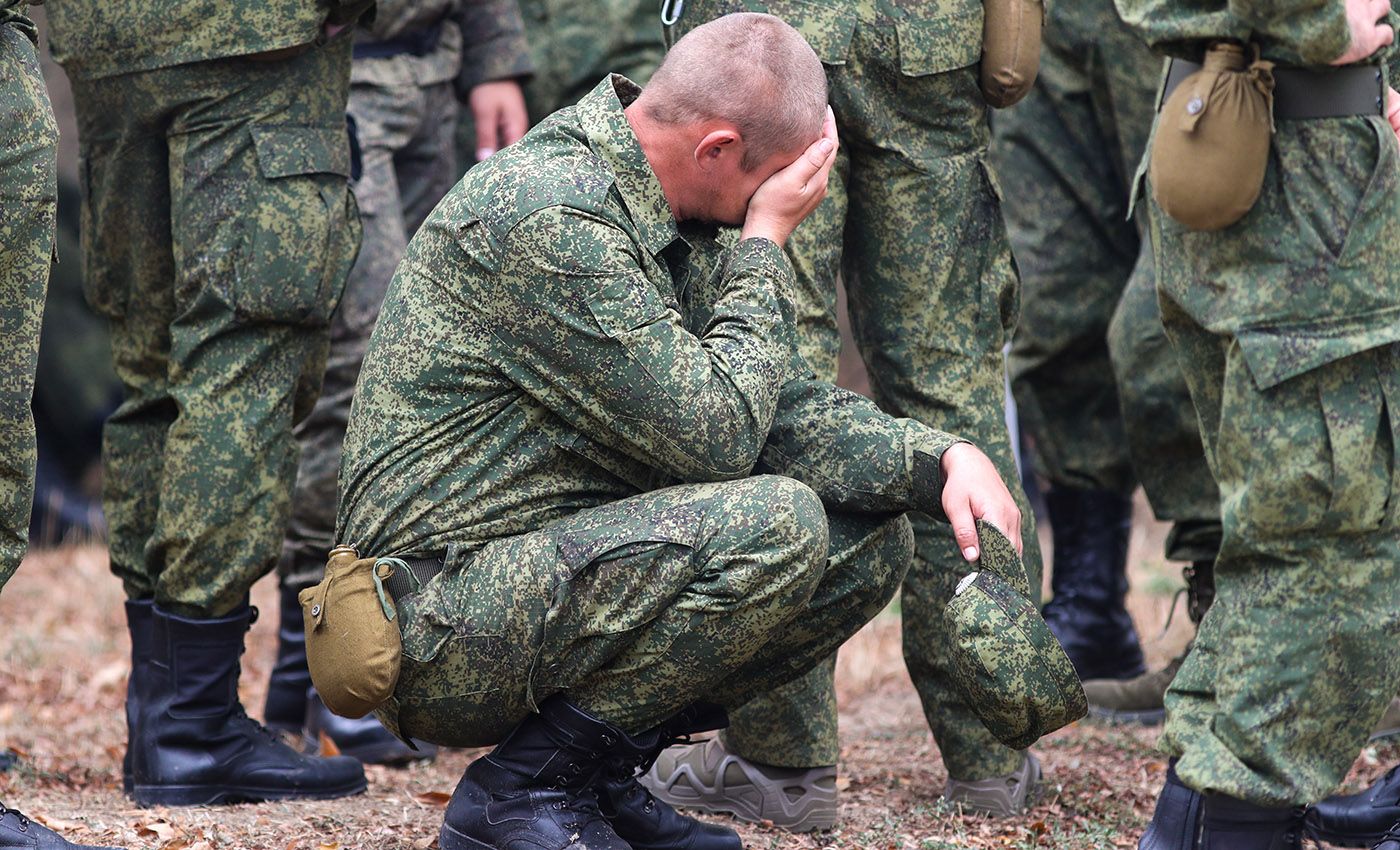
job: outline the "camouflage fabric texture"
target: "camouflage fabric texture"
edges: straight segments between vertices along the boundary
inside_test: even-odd
[[[338,538],[365,556],[442,557],[447,569],[399,607],[406,656],[397,696],[382,718],[405,734],[446,742],[488,742],[552,692],[562,689],[599,715],[635,731],[702,696],[737,706],[753,694],[805,672],[886,602],[909,564],[908,510],[939,511],[942,452],[958,438],[882,412],[866,399],[814,379],[795,351],[790,264],[775,244],[676,221],[622,110],[640,90],[616,75],[471,171],[420,228],[394,278],[366,357],[345,443]]]
[[[241,603],[255,580],[274,568],[286,528],[298,455],[291,427],[311,410],[324,371],[329,323],[359,245],[360,227],[348,186],[349,155],[344,116],[350,61],[349,35],[277,62],[228,59],[93,79],[73,78],[85,190],[83,278],[90,304],[111,320],[113,359],[126,396],[104,431],[104,492],[112,565],[131,598],[154,598],[165,609],[189,617],[221,616]]]
[[[308,49],[325,44],[324,23],[351,24],[373,5],[375,0],[59,0],[46,5],[54,58],[71,77],[101,78],[192,63],[301,47]]]
[[[30,402],[34,386],[41,318],[55,235],[57,188],[56,159],[57,129],[32,39],[33,30],[14,3],[5,2],[0,7],[0,342],[0,446],[5,447],[0,455],[0,589],[13,574],[25,552],[34,485],[35,437]]]
[[[411,236],[451,186],[456,174],[453,140],[457,103],[452,83],[455,67],[442,78],[439,58],[403,56],[354,60],[351,79],[393,79],[399,72],[410,72],[414,61],[422,62],[424,75],[436,81],[427,84],[351,82],[348,110],[355,121],[363,171],[352,187],[363,224],[363,243],[330,326],[330,346],[322,392],[309,416],[296,427],[301,454],[291,518],[278,572],[284,585],[302,588],[319,582],[334,539],[337,480],[346,425],[360,367],[389,282]]]
[[[665,53],[656,3],[645,0],[599,0],[587,4],[570,0],[518,0],[534,73],[525,82],[524,91],[532,125],[559,109],[573,105],[594,86],[600,77],[615,72],[644,85]],[[476,146],[475,125],[470,111],[460,112],[456,137],[459,163],[464,170],[475,162]]]
[[[993,160],[1008,192],[1003,208],[1023,284],[1022,314],[1008,363],[1022,428],[1031,437],[1037,473],[1055,486],[1130,493],[1140,480],[1157,518],[1175,523],[1168,545],[1169,558],[1188,561],[1213,558],[1219,540],[1218,492],[1205,462],[1190,396],[1160,321],[1145,214],[1131,219],[1127,211],[1132,179],[1150,131],[1161,62],[1119,19],[1110,0],[1075,0],[1051,4],[1043,36],[1041,71],[1030,94],[1018,105],[994,114]]]
[[[1244,219],[1219,232],[1188,232],[1148,202],[1163,321],[1184,372],[1200,421],[1208,462],[1221,491],[1223,537],[1216,569],[1216,598],[1166,698],[1167,722],[1162,742],[1187,786],[1272,806],[1312,803],[1336,789],[1400,681],[1400,650],[1393,638],[1400,626],[1400,456],[1400,422],[1394,414],[1400,395],[1400,287],[1394,279],[1400,232],[1400,151],[1385,118],[1377,115],[1277,122],[1261,197]],[[1255,25],[1269,58],[1297,57],[1315,66],[1340,53],[1347,34],[1339,9],[1313,7],[1310,14],[1280,3]],[[1234,22],[1224,5],[1155,3],[1152,9],[1121,1],[1125,19],[1166,50],[1191,49],[1181,36],[1202,33],[1206,12],[1226,36]],[[1316,19],[1335,10],[1339,20],[1324,27]]]
[[[953,675],[987,729],[1010,748],[1029,747],[1041,737],[1081,718],[1087,711],[1087,699],[1072,662],[1032,602],[1022,561],[1009,540],[994,526],[979,519],[977,527],[980,553],[975,569],[960,580],[945,610],[953,635]]]
[[[669,39],[721,14],[748,9],[778,14],[800,31],[824,62],[842,143],[825,202],[796,230],[787,248],[796,271],[799,349],[818,375],[834,380],[839,343],[835,310],[838,274],[845,284],[856,343],[869,370],[874,395],[881,408],[967,437],[992,458],[1021,505],[1027,569],[1039,589],[1040,559],[1031,511],[1023,497],[1005,423],[1003,346],[1016,322],[1018,289],[995,182],[986,160],[990,133],[977,76],[984,13],[976,0],[936,3],[926,0],[823,0],[819,2],[691,0]],[[1000,744],[976,718],[950,674],[950,638],[942,609],[965,569],[947,523],[915,514],[916,558],[903,587],[904,657],[950,775],[972,781],[1009,774],[1021,765],[1021,754]],[[832,666],[827,665],[800,681],[733,714],[724,739],[729,750],[760,763],[794,768],[836,764],[838,751]]]

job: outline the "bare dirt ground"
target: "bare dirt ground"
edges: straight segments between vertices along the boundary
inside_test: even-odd
[[[137,809],[120,792],[120,763],[126,736],[121,706],[129,664],[119,583],[108,573],[104,550],[89,545],[33,553],[0,599],[0,745],[17,751],[20,764],[0,776],[0,798],[78,840],[161,850],[252,848],[275,850],[401,849],[434,847],[444,803],[473,752],[447,751],[435,763],[402,770],[371,768],[368,794],[343,801],[185,809]],[[1036,746],[1050,780],[1046,797],[1023,819],[1001,822],[961,815],[938,802],[947,777],[900,658],[898,614],[891,610],[869,626],[843,649],[838,675],[842,721],[842,821],[835,831],[799,837],[763,827],[739,826],[750,848],[877,848],[881,850],[945,850],[949,848],[1133,848],[1162,780],[1163,763],[1153,752],[1157,729],[1106,729],[1081,723],[1048,737]],[[1154,664],[1162,663],[1190,637],[1190,627],[1180,609],[1166,635],[1161,629],[1179,580],[1176,566],[1160,561],[1162,526],[1140,521],[1133,540],[1131,606]],[[253,714],[259,713],[275,642],[275,614],[255,625],[244,660],[243,699]],[[1354,769],[1350,785],[1360,787],[1400,757],[1400,746],[1368,747]],[[276,612],[274,585],[264,580],[254,597],[264,612]]]

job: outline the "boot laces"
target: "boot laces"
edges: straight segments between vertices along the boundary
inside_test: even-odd
[[[556,775],[556,781],[552,788],[565,794],[565,799],[552,804],[555,809],[579,816],[572,820],[561,822],[566,829],[578,831],[592,821],[605,819],[602,813],[596,790],[590,787],[578,788],[570,788],[570,784],[583,770],[577,763],[570,762],[566,767],[566,772]]]
[[[21,812],[15,809],[7,807],[3,802],[0,802],[0,819],[9,814],[13,814],[19,822],[19,828],[21,832],[27,832],[31,821]]]

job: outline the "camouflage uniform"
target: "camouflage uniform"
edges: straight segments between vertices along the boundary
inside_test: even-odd
[[[1079,0],[1050,4],[1037,83],[1022,103],[995,115],[994,162],[1006,185],[1017,187],[1005,204],[1007,223],[1023,283],[1022,314],[1008,363],[1022,428],[1033,437],[1037,472],[1054,485],[1129,495],[1140,479],[1158,519],[1175,522],[1167,557],[1187,561],[1212,559],[1218,544],[1218,492],[1206,466],[1190,398],[1164,333],[1156,301],[1151,252],[1145,237],[1145,215],[1130,219],[1127,208],[1131,178],[1147,142],[1161,62],[1120,20],[1110,0]]]
[[[398,602],[405,657],[395,697],[379,714],[404,734],[452,744],[489,744],[555,691],[630,732],[648,729],[699,697],[735,706],[815,665],[889,600],[908,566],[912,543],[903,511],[939,511],[942,453],[956,438],[909,420],[893,419],[863,398],[810,378],[794,344],[790,265],[776,245],[760,238],[737,243],[704,225],[678,225],[622,110],[640,90],[616,76],[468,174],[419,230],[394,278],[368,352],[346,439],[338,536],[364,554],[444,559],[444,571]]]
[[[1400,150],[1384,117],[1373,115],[1309,120],[1277,120],[1261,197],[1244,219],[1219,232],[1189,232],[1150,204],[1150,223],[1163,317],[1198,411],[1208,462],[1221,491],[1223,539],[1216,567],[1217,598],[1167,696],[1166,752],[1179,757],[1175,772],[1188,787],[1276,807],[1317,802],[1341,781],[1400,679],[1400,498],[1400,417],[1400,289],[1396,248],[1400,241]],[[1341,4],[1276,3],[1243,21],[1234,7],[1169,0],[1119,0],[1122,17],[1158,51],[1199,61],[1205,42],[1221,36],[1253,41],[1279,65],[1324,68],[1349,45],[1350,35]]]
[[[35,439],[30,403],[34,384],[42,309],[52,255],[56,216],[56,159],[57,129],[36,55],[37,35],[32,23],[21,12],[22,0],[0,0],[0,340],[4,340],[0,365],[0,463],[0,589],[17,568],[25,550],[34,483]]]
[[[1027,566],[1034,577],[1041,567],[1032,514],[1023,497],[1005,424],[1003,346],[1016,319],[1018,288],[992,175],[985,164],[990,132],[978,82],[983,6],[975,0],[935,3],[928,0],[827,0],[803,3],[690,0],[674,36],[725,13],[747,9],[775,13],[800,31],[823,61],[843,143],[825,202],[796,230],[787,250],[797,272],[799,346],[818,375],[834,380],[839,346],[835,309],[837,272],[845,282],[855,338],[869,371],[875,398],[883,409],[968,437],[991,456],[1021,505]],[[947,523],[914,514],[917,554],[903,589],[904,657],[951,776],[966,781],[1006,775],[1019,767],[1022,755],[997,742],[966,705],[948,670],[948,636],[941,611],[960,577],[961,558]],[[764,764],[788,767],[835,765],[838,753],[832,666],[826,665],[802,681],[735,714],[725,739],[730,751]]]
[[[327,4],[301,0],[242,0],[230,3],[129,0],[62,0],[49,7],[54,53],[73,81],[84,180],[84,280],[90,304],[111,319],[114,363],[127,395],[104,434],[105,492],[112,565],[132,599],[154,597],[163,610],[189,617],[217,617],[240,606],[254,581],[274,566],[287,520],[298,454],[291,427],[312,408],[324,370],[328,323],[359,245],[359,224],[347,185],[349,158],[344,113],[349,76],[350,38],[324,39]],[[331,2],[331,20],[352,21],[366,5]]]
[[[329,354],[322,393],[311,413],[296,429],[301,455],[291,520],[279,570],[284,583],[297,588],[319,582],[334,533],[337,475],[349,407],[366,346],[389,281],[409,239],[457,178],[453,141],[458,106],[454,85],[521,76],[530,71],[518,13],[512,0],[472,0],[457,10],[458,0],[437,0],[424,3],[379,3],[371,29],[357,33],[357,55],[352,64],[348,111],[354,120],[364,169],[352,186],[364,227],[363,245],[346,284],[344,296],[331,322]],[[405,42],[435,30],[441,31],[435,48],[418,55],[406,49],[391,55],[376,55],[373,46]]]
[[[531,125],[563,107],[575,104],[605,73],[617,73],[644,84],[661,60],[664,50],[655,3],[647,0],[594,0],[588,3],[575,0],[519,0],[532,62],[536,72],[524,87]],[[475,126],[471,113],[464,109],[459,119],[456,138],[459,164],[464,168],[475,162],[476,143]]]

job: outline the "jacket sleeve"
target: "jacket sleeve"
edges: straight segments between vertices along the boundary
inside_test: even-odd
[[[891,417],[866,397],[810,377],[788,382],[780,392],[773,426],[761,453],[760,470],[794,478],[810,486],[829,508],[853,512],[898,512],[917,510],[942,518],[942,454],[951,446],[964,440],[913,420]]]
[[[1238,19],[1251,33],[1288,48],[1306,64],[1325,66],[1345,52],[1351,41],[1344,3],[1340,0],[1229,0],[1228,7],[1232,16]]]
[[[528,49],[522,17],[516,0],[465,0],[456,13],[456,20],[463,40],[463,53],[461,67],[455,86],[459,99],[465,100],[476,85],[488,81],[530,77],[535,71]]]
[[[744,240],[724,259],[722,291],[709,323],[699,335],[687,332],[675,307],[659,294],[644,273],[642,250],[623,230],[586,213],[558,206],[535,212],[513,227],[502,242],[500,270],[488,310],[493,331],[501,346],[500,367],[510,379],[589,438],[683,481],[713,481],[749,475],[773,422],[779,393],[796,361],[791,298],[792,268],[778,246],[767,240]]]

